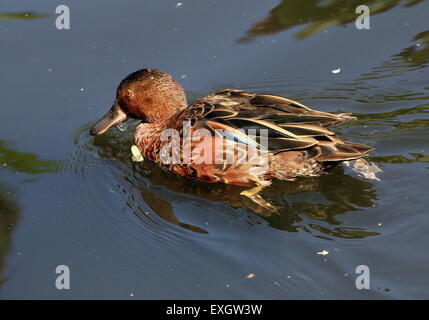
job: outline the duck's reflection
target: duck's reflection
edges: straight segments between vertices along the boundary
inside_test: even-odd
[[[188,195],[200,197],[213,202],[222,202],[234,208],[242,208],[257,214],[267,221],[268,225],[274,228],[291,232],[302,230],[324,237],[360,238],[368,236],[377,235],[377,233],[354,228],[339,227],[343,223],[337,216],[351,212],[356,212],[368,207],[374,206],[377,198],[373,184],[345,174],[340,166],[335,168],[332,173],[319,177],[305,178],[292,182],[284,182],[278,181],[264,191],[263,198],[279,210],[275,213],[240,195],[242,187],[220,184],[209,184],[200,182],[190,181],[166,172],[154,164],[147,161],[137,164],[132,162],[129,148],[132,143],[131,131],[128,135],[113,133],[94,138],[91,143],[102,158],[110,159],[114,158],[122,161],[111,162],[121,170],[125,179],[130,182],[153,212],[163,219],[185,229],[200,233],[207,233],[205,229],[180,221],[175,212],[173,204],[180,202],[187,201]]]

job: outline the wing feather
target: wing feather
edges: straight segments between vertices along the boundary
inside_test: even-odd
[[[215,135],[218,129],[228,131],[229,137],[246,144],[253,146],[259,146],[259,138],[246,134],[245,130],[252,129],[260,130],[265,129],[268,134],[268,149],[274,154],[284,151],[313,148],[318,161],[338,161],[358,158],[366,155],[372,148],[361,144],[341,140],[328,127],[349,122],[357,119],[348,113],[336,114],[313,110],[300,103],[280,96],[252,93],[239,90],[226,89],[209,96],[199,99],[182,113],[181,117],[193,120],[192,124],[197,128],[201,127],[209,129]]]

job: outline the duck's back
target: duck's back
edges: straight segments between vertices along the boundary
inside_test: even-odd
[[[278,96],[252,93],[238,90],[226,89],[198,100],[187,109],[184,117],[192,120],[194,126],[207,128],[212,131],[220,127],[232,131],[253,129],[260,130],[264,129],[268,131],[268,147],[271,152],[276,153],[284,151],[304,149],[315,146],[320,151],[315,154],[319,161],[337,161],[355,159],[366,155],[372,148],[361,144],[344,141],[335,136],[328,128],[346,123],[357,119],[348,113],[334,114],[313,110],[295,101]]]

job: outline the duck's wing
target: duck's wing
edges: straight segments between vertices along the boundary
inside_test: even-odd
[[[273,153],[310,148],[316,148],[317,160],[324,161],[334,161],[354,159],[364,156],[371,148],[360,144],[343,141],[335,136],[334,132],[330,131],[329,127],[349,122],[357,119],[348,113],[334,114],[313,110],[295,101],[278,96],[252,93],[238,90],[226,89],[198,100],[194,103],[182,114],[181,118],[190,120],[192,127],[209,129],[215,135],[217,130],[223,130],[236,140],[249,144],[258,145],[261,141],[258,133],[266,133],[268,137],[268,149]],[[248,129],[256,129],[256,137],[250,134]]]

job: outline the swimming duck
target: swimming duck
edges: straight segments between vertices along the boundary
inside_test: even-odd
[[[233,89],[225,89],[200,99],[188,106],[184,90],[169,74],[155,69],[143,69],[130,74],[121,81],[117,89],[115,102],[107,114],[98,121],[90,130],[91,135],[98,135],[130,118],[142,120],[135,130],[135,147],[143,157],[158,164],[167,170],[183,177],[213,183],[222,183],[253,187],[241,193],[259,202],[258,193],[274,179],[285,180],[293,180],[301,176],[318,176],[343,161],[358,159],[367,156],[371,148],[362,144],[341,140],[328,128],[350,122],[356,119],[349,113],[334,114],[313,110],[300,103],[283,97],[266,94],[259,94]],[[189,151],[191,156],[185,159],[185,150]],[[227,143],[217,143],[222,140]],[[233,144],[233,148],[227,148]]]

